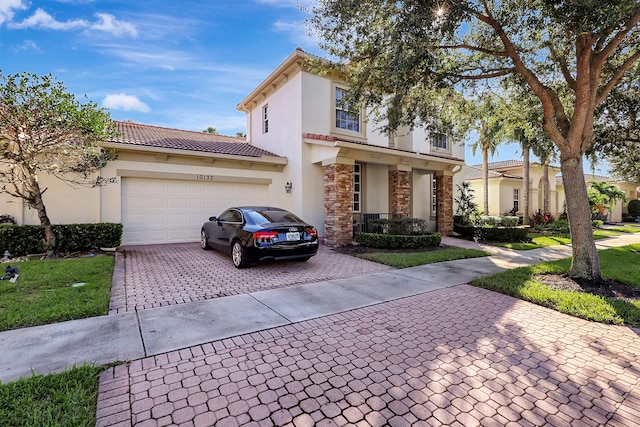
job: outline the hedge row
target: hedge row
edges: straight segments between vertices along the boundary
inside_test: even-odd
[[[358,243],[368,247],[392,249],[411,248],[421,248],[440,245],[441,241],[441,233],[434,233],[419,235],[408,235],[386,234],[356,232],[355,239]]]
[[[464,238],[488,241],[505,242],[517,242],[524,241],[527,237],[529,230],[529,226],[507,227],[489,227],[465,226],[458,224],[454,224],[454,231],[460,234]]]
[[[95,224],[66,224],[52,225],[57,238],[57,251],[62,254],[108,247],[118,247],[121,243],[123,228],[122,224],[114,223],[99,223]],[[19,225],[1,224],[0,229],[0,254],[7,250],[14,256],[22,256],[30,254],[37,254],[45,252],[44,245],[44,231],[41,225]]]
[[[426,220],[415,218],[393,218],[391,219],[369,219],[367,222],[367,232],[372,233],[398,235],[420,235],[428,233],[428,224]]]

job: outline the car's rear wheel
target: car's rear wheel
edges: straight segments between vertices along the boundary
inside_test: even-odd
[[[232,260],[235,267],[240,269],[248,267],[249,261],[246,254],[245,249],[240,242],[241,241],[236,240],[232,246]]]
[[[200,242],[201,248],[205,250],[210,249],[210,245],[208,243],[208,239],[206,233],[204,229],[202,229],[201,232]]]

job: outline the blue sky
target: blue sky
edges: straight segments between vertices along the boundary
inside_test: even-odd
[[[0,68],[5,75],[27,71],[42,75],[51,73],[78,97],[86,96],[109,110],[113,119],[198,131],[214,126],[220,134],[233,135],[237,132],[245,132],[245,114],[236,110],[236,105],[298,47],[320,56],[326,56],[308,34],[304,21],[308,16],[300,7],[310,7],[312,0],[76,0],[0,0]],[[522,158],[515,144],[501,145],[491,161]],[[468,148],[465,158],[468,164],[481,164],[480,152],[474,156]]]

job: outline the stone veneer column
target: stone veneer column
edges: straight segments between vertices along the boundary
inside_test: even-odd
[[[436,221],[437,231],[441,233],[444,237],[453,233],[453,175],[449,172],[437,172],[436,177]]]
[[[333,163],[323,164],[324,170],[324,202],[325,234],[325,244],[328,246],[343,246],[353,241],[353,213],[352,209],[353,197],[353,161],[349,164],[345,164],[334,162]]]
[[[408,218],[411,214],[411,196],[410,169],[408,170],[400,166],[391,167],[391,214],[404,218]]]

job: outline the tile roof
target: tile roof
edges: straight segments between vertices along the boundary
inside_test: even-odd
[[[246,142],[244,138],[199,132],[174,129],[122,121],[114,121],[120,134],[109,142],[120,144],[190,151],[207,153],[254,157],[282,157],[254,146]]]
[[[477,179],[483,179],[482,171],[482,167],[474,166],[469,166],[465,167],[464,176],[466,180]],[[522,177],[516,175],[499,172],[489,169],[488,174],[488,178],[498,178],[502,177],[503,178],[522,179]]]

